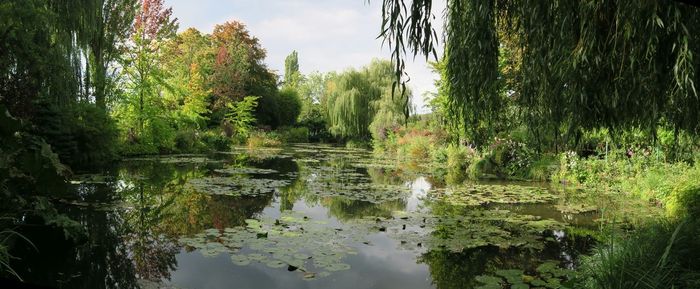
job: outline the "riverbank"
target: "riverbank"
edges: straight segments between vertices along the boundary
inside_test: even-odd
[[[635,146],[631,149],[624,149],[605,143],[594,144],[599,150],[585,152],[537,153],[527,145],[512,139],[494,139],[492,143],[479,150],[463,145],[450,144],[440,131],[411,128],[401,128],[374,142],[374,155],[392,158],[401,163],[417,164],[443,176],[448,184],[457,185],[487,179],[514,180],[543,183],[559,191],[567,201],[562,210],[599,210],[603,216],[601,243],[591,256],[582,259],[573,287],[579,288],[697,288],[700,281],[700,267],[695,264],[700,255],[700,245],[695,237],[700,231],[700,225],[697,218],[700,213],[700,167],[696,165],[698,154],[682,160],[669,161],[668,153],[658,147]]]

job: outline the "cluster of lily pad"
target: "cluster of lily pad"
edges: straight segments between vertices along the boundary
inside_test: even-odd
[[[490,204],[510,204],[543,203],[549,203],[557,199],[557,196],[543,188],[514,185],[494,185],[472,184],[457,186],[434,192],[431,197],[454,205],[467,206],[478,206]]]
[[[180,164],[197,163],[201,163],[218,162],[210,159],[203,155],[170,155],[166,156],[159,156],[147,157],[131,158],[127,161],[156,161],[161,163],[170,164]]]
[[[528,275],[522,270],[515,269],[501,270],[497,270],[494,275],[480,275],[474,279],[483,285],[476,287],[476,289],[500,289],[504,288],[517,289],[564,289],[569,288],[566,283],[572,279],[574,271],[566,269],[560,268],[556,262],[550,261],[542,264],[538,266],[534,275]]]
[[[311,194],[323,197],[333,197],[338,196],[353,200],[364,201],[374,203],[379,203],[406,198],[410,193],[410,188],[405,185],[383,184],[374,182],[366,175],[358,172],[354,169],[345,168],[341,169],[325,166],[311,168],[310,176],[307,179],[306,190]]]
[[[216,229],[210,229],[193,237],[180,238],[180,243],[197,249],[205,256],[215,256],[226,253],[231,255],[231,260],[235,265],[245,266],[254,263],[261,263],[271,268],[285,268],[289,271],[299,271],[303,279],[309,280],[328,276],[335,272],[342,271],[350,269],[350,265],[342,261],[349,254],[357,254],[355,250],[348,245],[353,237],[342,231],[328,226],[322,222],[311,220],[307,217],[295,212],[285,211],[279,219],[246,220],[247,227],[227,228],[221,231]]]
[[[251,178],[240,176],[229,176],[223,177],[220,176],[216,177],[208,177],[192,179],[188,181],[188,185],[198,192],[216,195],[239,196],[260,196],[276,192],[280,188],[290,185],[291,181],[283,179]]]
[[[456,215],[442,216],[419,212],[396,212],[391,218],[369,217],[357,220],[354,226],[355,230],[363,234],[386,233],[399,242],[402,249],[419,251],[436,250],[445,250],[453,252],[461,252],[465,250],[487,246],[496,246],[502,248],[518,247],[523,248],[542,249],[544,245],[543,232],[547,230],[563,229],[564,224],[551,220],[543,219],[533,216],[516,214],[505,210],[475,210]]]
[[[236,175],[264,175],[280,173],[278,171],[271,169],[265,169],[250,167],[229,167],[227,168],[214,170],[217,174]]]

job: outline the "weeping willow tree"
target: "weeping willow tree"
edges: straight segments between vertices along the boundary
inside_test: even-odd
[[[367,140],[378,131],[399,124],[407,119],[410,112],[410,94],[405,91],[401,94],[394,95],[393,74],[393,64],[388,61],[375,60],[371,64],[359,71],[351,70],[339,75],[330,81],[325,97],[326,113],[330,132],[335,136],[346,139],[356,139]]]
[[[69,105],[78,101],[96,102],[99,107],[105,108],[105,100],[110,81],[110,70],[119,52],[119,44],[128,37],[137,4],[135,0],[5,0],[0,8],[0,76],[1,98],[17,116],[30,117],[35,111],[33,105],[38,99],[57,105]]]
[[[700,133],[700,98],[695,84],[700,80],[695,70],[700,64],[696,55],[700,50],[700,9],[683,3],[666,0],[625,1],[615,0],[546,1],[526,0],[447,0],[445,15],[445,58],[449,110],[455,116],[452,121],[465,128],[475,144],[484,144],[488,139],[478,130],[493,127],[507,101],[512,101],[517,105],[522,120],[536,139],[551,147],[575,144],[584,130],[604,127],[616,131],[632,128],[640,128],[649,131],[652,138],[660,124],[692,134]],[[382,36],[389,42],[396,67],[395,80],[402,81],[405,53],[436,57],[433,0],[383,0],[383,19]],[[502,97],[503,76],[498,64],[502,47],[511,48],[518,57],[517,90],[507,93],[510,99]]]
[[[381,97],[381,92],[367,79],[366,75],[362,72],[352,70],[344,73],[334,80],[336,86],[329,93],[327,97],[327,115],[329,130],[334,136],[345,138],[354,138],[367,139],[370,134],[368,127],[374,115],[374,111],[370,104]]]

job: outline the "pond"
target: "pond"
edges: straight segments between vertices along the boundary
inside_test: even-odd
[[[446,185],[441,171],[379,158],[366,150],[299,144],[280,149],[241,149],[206,156],[192,155],[129,159],[99,174],[75,176],[66,197],[59,202],[58,210],[81,223],[87,234],[77,241],[65,240],[63,231],[39,226],[22,231],[38,247],[16,246],[12,254],[20,258],[13,266],[25,281],[62,288],[377,288],[563,288],[580,255],[587,253],[595,242],[590,234],[596,230],[596,209],[571,209],[549,188],[532,184],[492,183]]]

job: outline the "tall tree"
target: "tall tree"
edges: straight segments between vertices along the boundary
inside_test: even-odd
[[[108,91],[115,73],[109,71],[110,67],[119,55],[120,47],[129,37],[131,33],[138,2],[137,0],[94,0],[97,6],[94,10],[95,22],[91,23],[92,27],[88,27],[90,33],[87,45],[87,56],[89,68],[87,78],[86,76],[87,87],[93,89],[87,93],[94,95],[96,106],[106,111],[107,97]]]
[[[286,57],[285,62],[285,66],[284,85],[287,87],[296,88],[298,87],[302,77],[299,68],[299,62],[298,55],[297,51],[294,51]]]
[[[405,113],[410,111],[409,103],[410,97],[410,91],[406,90],[399,94],[394,94],[393,77],[393,64],[389,61],[376,60],[359,71],[353,70],[348,71],[332,79],[327,87],[325,97],[326,114],[330,132],[337,137],[349,139],[369,139],[375,133],[401,124],[401,119],[405,120]],[[375,117],[379,114],[380,118]]]
[[[248,95],[264,96],[260,90],[265,90],[264,86],[269,86],[269,82],[274,79],[264,63],[266,52],[260,45],[258,38],[251,36],[245,25],[237,21],[231,21],[220,25],[216,25],[212,37],[212,43],[217,52],[216,60],[211,80],[211,87],[215,96],[213,108],[217,109],[226,107],[227,103],[239,100]]]
[[[115,112],[122,124],[122,129],[126,130],[128,138],[135,141],[145,137],[150,137],[149,143],[153,143],[155,139],[154,135],[157,131],[162,117],[163,102],[161,89],[165,78],[165,72],[161,61],[163,48],[165,41],[174,36],[177,28],[176,19],[171,18],[172,8],[164,8],[162,0],[142,0],[140,8],[136,17],[132,39],[124,56],[122,65],[124,78],[129,92],[120,104],[120,109]]]

